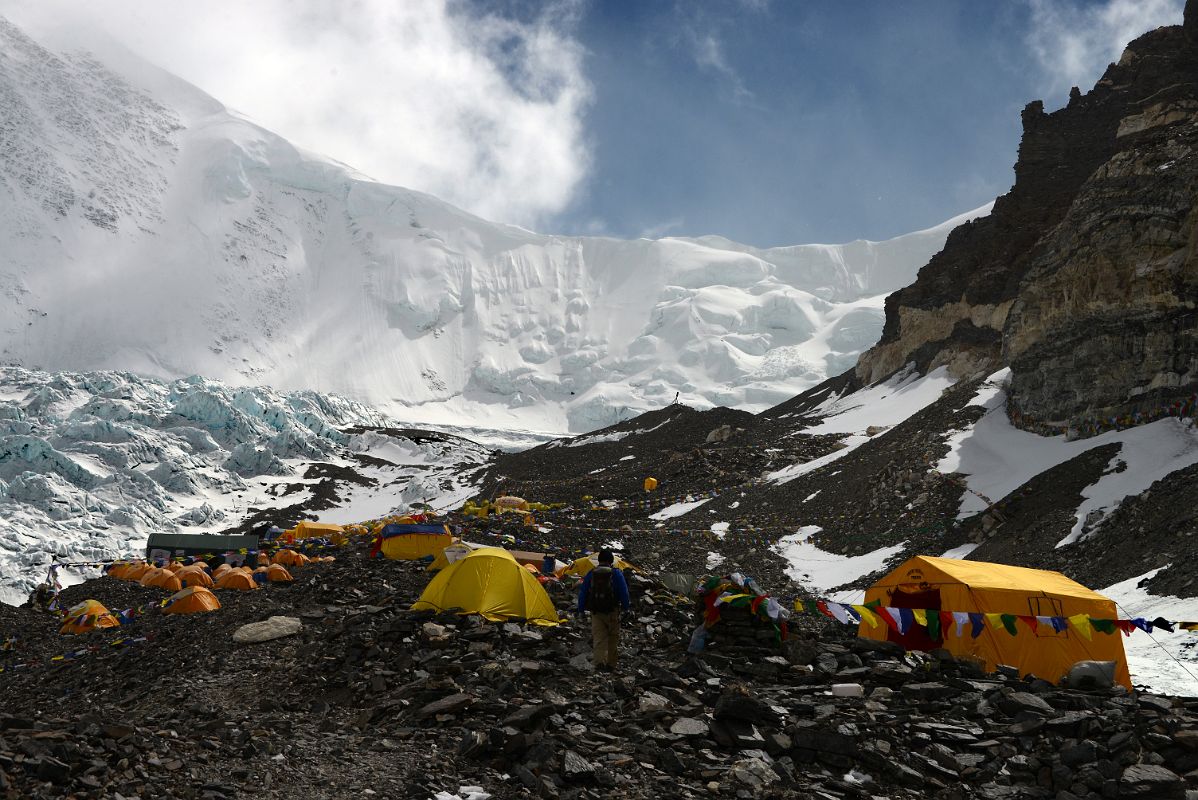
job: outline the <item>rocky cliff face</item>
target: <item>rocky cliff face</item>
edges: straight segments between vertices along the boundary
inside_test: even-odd
[[[1087,95],[1074,90],[1066,107],[1047,115],[1038,100],[1023,110],[1024,131],[1012,190],[996,202],[992,215],[957,228],[912,285],[887,298],[884,336],[859,362],[855,376],[869,384],[913,362],[923,371],[944,365],[959,376],[984,373],[1009,364],[1012,368],[1011,403],[1026,417],[1064,428],[1081,420],[1145,411],[1191,393],[1198,382],[1198,266],[1193,253],[1198,167],[1198,0],[1189,0],[1184,25],[1158,29],[1133,41]]]

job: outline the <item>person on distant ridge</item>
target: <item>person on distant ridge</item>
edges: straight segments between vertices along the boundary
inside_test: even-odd
[[[598,565],[588,572],[579,589],[576,616],[580,619],[584,611],[591,611],[593,651],[592,660],[598,670],[614,673],[618,656],[619,632],[621,608],[627,612],[631,606],[627,585],[622,572],[613,568],[614,556],[609,549],[599,550],[597,558]]]

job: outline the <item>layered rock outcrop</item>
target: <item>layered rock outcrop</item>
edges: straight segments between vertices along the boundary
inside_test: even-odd
[[[1011,403],[1025,418],[1064,428],[1084,420],[1148,411],[1194,391],[1198,378],[1198,264],[1193,251],[1198,183],[1198,0],[1189,0],[1184,25],[1162,28],[1135,39],[1087,95],[1074,90],[1066,107],[1047,115],[1038,100],[1025,107],[1015,186],[996,202],[992,215],[957,228],[912,285],[887,298],[885,330],[879,343],[861,358],[855,374],[865,383],[874,382],[913,362],[923,371],[947,364],[960,377],[1012,366]]]

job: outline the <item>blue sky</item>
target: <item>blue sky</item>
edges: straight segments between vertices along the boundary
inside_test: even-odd
[[[558,218],[558,227],[577,232],[604,231],[622,236],[719,234],[757,245],[886,238],[930,225],[983,204],[1010,189],[1020,134],[1019,112],[1029,100],[1043,98],[1051,109],[1064,103],[1069,84],[1052,70],[1076,68],[1039,56],[1032,28],[1053,14],[1076,10],[1081,19],[1110,12],[1112,3],[1057,3],[1048,11],[1031,3],[858,0],[853,2],[687,3],[647,0],[643,2],[595,2],[584,8],[578,34],[587,50],[585,67],[595,89],[587,126],[594,162],[573,206]],[[1139,6],[1146,30],[1157,16],[1180,15],[1179,5],[1148,3]],[[1090,58],[1091,85],[1107,60]]]
[[[1156,25],[1180,23],[1183,0],[394,0],[105,0],[0,0],[0,12],[28,27],[72,25],[84,46],[96,35],[114,37],[147,60],[190,81],[230,107],[310,150],[336,158],[379,180],[425,191],[486,218],[553,233],[589,233],[624,237],[717,234],[757,246],[886,238],[930,226],[988,202],[1011,186],[1020,133],[1019,112],[1028,101],[1042,98],[1050,109],[1064,105],[1071,84],[1087,91],[1129,40]]]

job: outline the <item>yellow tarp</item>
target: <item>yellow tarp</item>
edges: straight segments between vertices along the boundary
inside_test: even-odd
[[[68,610],[64,623],[60,629],[60,634],[79,634],[86,633],[96,628],[106,628],[119,626],[119,620],[104,606],[96,600],[89,599],[81,602]]]
[[[882,606],[930,607],[929,598],[945,611],[1052,617],[1069,617],[1080,614],[1099,619],[1117,619],[1116,603],[1059,573],[984,562],[917,556],[906,561],[872,586],[866,593],[865,605],[877,600]],[[1052,682],[1057,682],[1078,660],[1116,661],[1115,680],[1130,689],[1131,682],[1121,635],[1096,633],[1088,640],[1070,628],[1057,634],[1051,625],[1039,624],[1034,633],[1020,621],[1015,637],[988,623],[978,639],[971,638],[969,624],[957,637],[955,627],[945,633],[939,646],[956,655],[982,660],[989,671],[1002,663]],[[883,624],[872,626],[862,621],[858,636],[871,639],[901,641],[902,637]]]
[[[559,573],[562,575],[574,575],[582,577],[587,574],[598,565],[598,561],[597,556],[591,555],[576,560]],[[613,566],[617,569],[622,569],[631,568],[635,570],[635,566],[621,558],[615,556]]]
[[[432,579],[412,608],[440,611],[456,609],[463,613],[477,613],[492,621],[521,618],[543,625],[557,625],[559,618],[552,601],[533,575],[525,569],[505,549],[486,547],[474,551],[461,560],[447,566]]]

